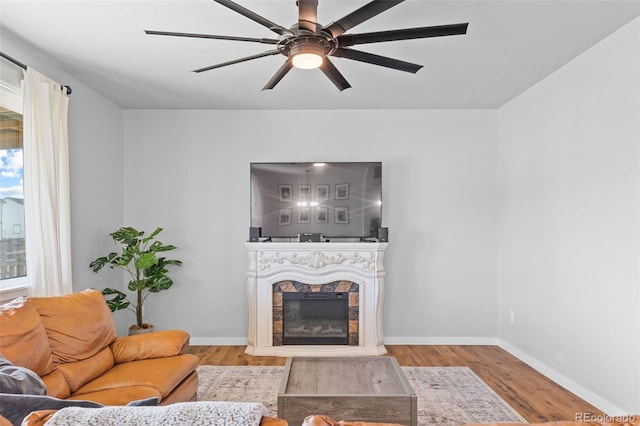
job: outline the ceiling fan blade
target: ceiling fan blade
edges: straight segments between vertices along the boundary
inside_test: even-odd
[[[405,0],[374,0],[369,3],[340,19],[332,23],[325,26],[323,30],[331,34],[334,38],[339,36],[346,32],[350,29],[404,1]]]
[[[275,55],[280,54],[280,50],[270,50],[262,53],[250,56],[241,58],[234,60],[218,64],[198,69],[192,71],[198,73],[218,68],[251,60],[263,57]]]
[[[371,43],[401,40],[424,38],[445,36],[466,34],[468,23],[424,27],[394,30],[355,34],[345,34],[338,37],[338,42],[339,46],[348,46]]]
[[[281,80],[293,67],[292,58],[288,58],[287,60],[267,83],[262,90],[269,90],[274,88]]]
[[[298,0],[298,28],[310,31],[316,34],[317,24],[317,12],[318,0]]]
[[[376,65],[398,70],[413,73],[415,73],[424,66],[374,54],[351,49],[339,48],[333,52],[332,56],[345,58]]]
[[[344,90],[351,87],[351,86],[346,80],[343,76],[327,57],[325,57],[322,64],[320,68],[325,75],[333,82],[340,91]]]
[[[258,38],[241,37],[229,36],[216,35],[202,34],[190,33],[174,32],[158,31],[148,30],[144,30],[146,34],[151,35],[159,35],[170,36],[185,37],[196,38],[215,39],[224,40],[239,41],[256,42],[264,44],[274,44],[274,45],[278,43],[278,39]]]
[[[213,0],[218,3],[231,9],[240,14],[268,28],[272,31],[280,35],[293,35],[292,31],[273,22],[242,6],[230,0]]]

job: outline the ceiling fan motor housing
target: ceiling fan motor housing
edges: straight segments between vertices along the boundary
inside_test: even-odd
[[[319,55],[324,57],[332,53],[335,49],[335,43],[320,36],[314,35],[300,35],[286,38],[280,42],[279,47],[283,55],[291,57],[301,53],[309,53]]]

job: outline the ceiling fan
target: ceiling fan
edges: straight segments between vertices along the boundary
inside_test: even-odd
[[[194,70],[198,73],[263,57],[281,54],[288,58],[262,90],[273,89],[293,67],[304,69],[319,68],[340,91],[352,87],[329,59],[330,56],[349,59],[407,72],[415,73],[423,66],[412,63],[349,48],[350,46],[391,41],[466,34],[468,23],[413,28],[354,34],[346,33],[352,28],[404,1],[405,0],[374,0],[340,19],[325,26],[318,24],[317,19],[318,0],[298,0],[298,22],[287,28],[277,24],[230,0],[213,0],[218,3],[262,25],[280,36],[276,38],[257,38],[145,30],[145,34],[252,42],[274,45],[276,48],[258,54]]]

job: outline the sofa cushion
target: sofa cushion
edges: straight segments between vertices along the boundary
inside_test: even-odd
[[[159,358],[179,355],[189,342],[189,334],[181,330],[166,330],[152,333],[118,337],[114,341],[110,346],[116,363],[121,363],[145,359]]]
[[[194,371],[177,385],[171,392],[171,393],[162,398],[161,405],[166,405],[178,402],[193,401],[197,401],[198,379],[198,375],[197,371]]]
[[[111,350],[107,347],[95,355],[80,361],[57,365],[57,370],[61,372],[65,378],[71,393],[76,392],[80,387],[102,375],[114,366],[114,360]]]
[[[157,389],[163,397],[169,394],[179,383],[196,369],[198,364],[198,358],[190,353],[177,356],[136,361],[116,365],[109,371],[79,389],[74,396],[79,396],[91,392],[121,387],[134,386],[148,386]]]
[[[42,376],[52,371],[54,367],[48,338],[40,316],[30,303],[21,297],[7,304],[0,306],[0,343],[0,350],[3,356],[13,364],[27,368]]]
[[[69,397],[71,393],[69,387],[63,374],[56,369],[50,373],[46,375],[41,377],[46,386],[47,392],[46,394],[49,396],[63,399]]]
[[[43,395],[47,392],[45,385],[38,375],[32,371],[24,367],[16,366],[12,364],[0,354],[0,393]]]
[[[29,301],[40,315],[49,339],[54,364],[59,364],[84,360],[96,354],[107,346],[115,339],[116,333],[115,324],[111,313],[102,294],[95,290],[86,290],[79,293],[75,293],[63,296],[30,298]]]

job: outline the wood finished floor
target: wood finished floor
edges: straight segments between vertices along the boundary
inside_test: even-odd
[[[499,347],[493,346],[413,345],[385,345],[388,351],[388,356],[394,356],[401,366],[466,366],[471,369],[530,423],[566,420],[574,420],[576,413],[604,414],[602,412],[570,392],[558,385]],[[245,346],[192,346],[187,351],[198,356],[200,365],[216,365],[283,366],[287,358],[277,357],[255,357],[244,354]]]

